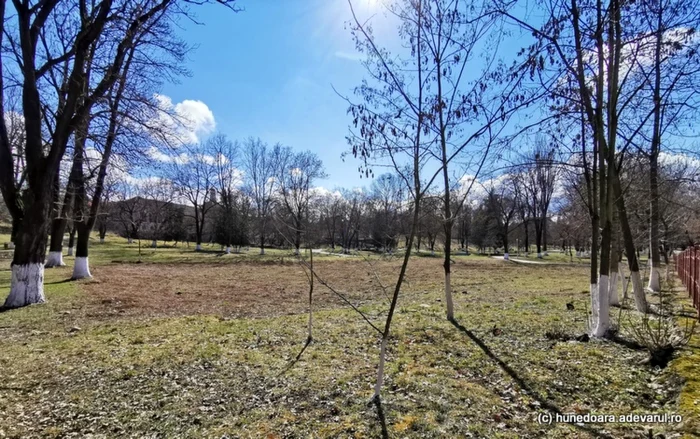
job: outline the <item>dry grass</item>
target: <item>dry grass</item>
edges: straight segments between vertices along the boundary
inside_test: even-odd
[[[305,341],[307,281],[299,264],[277,260],[253,261],[233,257],[224,263],[97,264],[92,282],[61,282],[70,269],[47,270],[49,304],[0,314],[0,437],[274,437],[376,437],[381,433],[375,410],[367,407],[377,360],[377,334],[334,295],[317,285],[314,341],[295,365],[283,373]],[[554,325],[571,334],[586,331],[587,269],[579,266],[527,266],[486,259],[460,258],[452,269],[459,330],[444,319],[441,259],[424,257],[412,259],[389,345],[384,398],[387,427],[392,437],[586,438],[601,437],[647,438],[648,428],[673,434],[684,426],[670,425],[610,424],[581,427],[567,424],[538,425],[537,415],[555,408],[567,413],[675,413],[678,378],[672,371],[656,371],[641,363],[646,355],[611,342],[558,342],[546,339],[545,332]],[[318,272],[379,324],[388,308],[380,283],[392,286],[400,260],[375,260],[372,267],[359,259],[318,260]]]

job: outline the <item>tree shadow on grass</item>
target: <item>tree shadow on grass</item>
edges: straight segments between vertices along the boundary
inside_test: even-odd
[[[67,278],[62,280],[51,282],[44,282],[44,285],[54,285],[66,283],[74,281],[75,280],[71,278]]]
[[[537,401],[544,408],[554,414],[562,414],[561,410],[553,403],[548,401],[537,393],[532,388],[517,372],[501,359],[478,337],[471,331],[453,319],[449,321],[458,329],[465,334],[490,358],[497,363],[499,367],[511,377],[525,393]],[[572,423],[568,424],[592,434],[596,437],[609,439],[613,439],[613,437],[601,432],[600,428]]]
[[[289,362],[285,367],[278,375],[279,376],[283,375],[291,369],[298,362],[305,351],[312,341],[312,337],[308,337],[304,345],[301,350],[294,359]]]

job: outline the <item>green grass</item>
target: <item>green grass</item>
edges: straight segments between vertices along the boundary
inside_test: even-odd
[[[70,276],[70,267],[46,270],[47,304],[0,313],[0,438],[90,436],[118,437],[379,437],[380,425],[375,408],[366,406],[375,379],[379,337],[357,314],[345,307],[334,306],[314,313],[314,341],[287,371],[306,339],[306,315],[285,315],[285,303],[279,303],[279,312],[256,318],[231,318],[225,315],[142,316],[133,318],[96,316],[89,305],[91,288],[118,289],[117,285],[62,282]],[[647,437],[646,428],[653,427],[655,433],[691,432],[698,424],[670,425],[605,424],[585,429],[570,424],[538,425],[536,416],[554,405],[563,412],[627,414],[683,412],[688,417],[697,414],[698,382],[698,350],[688,350],[666,370],[653,370],[641,363],[646,354],[609,342],[553,342],[543,335],[553,327],[574,335],[586,332],[588,270],[582,266],[528,266],[506,263],[486,257],[459,256],[453,269],[456,319],[468,333],[445,320],[439,257],[415,257],[410,263],[407,286],[399,302],[389,348],[382,405],[391,437],[454,437],[529,438],[596,437],[604,430],[613,437]],[[186,267],[194,263],[227,265],[235,276],[240,258],[253,263],[245,268],[259,270],[261,286],[280,274],[274,267],[291,253],[276,250],[261,258],[252,247],[250,254],[219,256],[180,248],[144,249],[143,262]],[[90,257],[97,283],[101,267],[119,267],[111,261],[135,262],[138,249],[115,237],[103,244],[93,243]],[[365,287],[358,279],[369,276],[362,260],[318,255],[323,269],[354,270],[358,283],[337,286],[346,291]],[[379,293],[361,307],[378,324],[387,308],[385,298]],[[372,255],[384,279],[394,273],[398,260]],[[0,296],[9,289],[9,267],[0,267]],[[682,377],[687,383],[677,403],[676,394]],[[159,265],[152,265],[154,283],[159,282]],[[317,285],[317,300],[322,300],[323,288]],[[150,294],[149,283],[143,284],[143,294]],[[574,303],[575,311],[565,310],[568,302]]]

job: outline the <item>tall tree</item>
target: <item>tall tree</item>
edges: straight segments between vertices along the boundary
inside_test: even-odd
[[[322,163],[316,154],[308,151],[293,153],[290,148],[281,153],[278,165],[279,196],[283,211],[289,220],[283,221],[286,235],[290,237],[289,241],[293,244],[295,254],[299,254],[302,242],[302,237],[306,233],[310,199],[312,195],[311,189],[315,180],[326,177]]]
[[[252,201],[255,213],[255,218],[261,255],[265,254],[266,235],[269,225],[269,221],[275,202],[275,197],[278,186],[277,174],[279,166],[278,160],[282,154],[283,147],[277,144],[272,148],[259,139],[250,138],[243,144],[242,165],[244,171],[245,189]]]
[[[217,182],[217,172],[216,159],[213,154],[215,150],[210,140],[199,145],[191,145],[184,148],[189,152],[184,156],[173,157],[168,170],[168,175],[179,194],[192,208],[190,216],[194,221],[195,231],[195,251],[201,251],[208,214],[217,204],[216,186]]]

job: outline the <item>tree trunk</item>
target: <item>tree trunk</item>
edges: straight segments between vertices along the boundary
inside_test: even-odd
[[[89,268],[88,254],[89,248],[89,239],[91,228],[86,224],[82,222],[76,222],[75,227],[77,231],[77,239],[76,254],[72,279],[76,280],[86,278],[92,278]]]
[[[547,216],[545,215],[543,219],[542,228],[542,249],[545,256],[547,255],[547,250],[548,252],[547,245]]]
[[[525,256],[526,254],[526,257],[529,252],[530,247],[529,236],[529,221],[524,221],[524,232],[525,230],[524,242]]]
[[[614,196],[620,222],[620,227],[622,231],[625,250],[628,262],[628,267],[630,270],[630,277],[632,285],[636,308],[640,312],[646,312],[647,308],[646,299],[639,271],[638,259],[633,237],[626,210],[624,199],[622,195],[621,185],[619,177],[616,172],[613,182],[613,186]]]
[[[658,180],[658,151],[653,150],[650,159],[649,177],[650,181],[650,254],[651,252],[648,289],[653,292],[660,292],[660,274],[659,270],[661,261],[659,247],[660,247],[659,234],[659,203]],[[652,144],[656,143],[652,140]]]
[[[653,101],[654,105],[653,118],[653,129],[651,141],[651,149],[649,157],[650,219],[650,271],[648,289],[653,292],[660,292],[660,266],[659,215],[658,161],[661,142],[661,120],[662,116],[661,93],[661,49],[663,42],[663,2],[659,2],[656,12],[656,35],[654,59],[654,80]]]
[[[409,260],[419,218],[419,204],[420,198],[417,198],[414,204],[414,208],[413,223],[410,231],[402,265],[399,274],[385,324],[385,328],[383,332],[381,342],[379,363],[377,373],[377,380],[375,386],[373,398],[375,400],[380,397],[380,393],[384,378],[384,368],[386,352],[386,348],[390,333],[390,329],[399,294],[405,275]],[[419,195],[419,186],[415,191]],[[416,186],[420,185],[417,181]]]
[[[30,192],[24,195],[25,208],[23,217],[16,232],[14,256],[11,267],[12,272],[10,288],[10,292],[4,304],[4,308],[16,308],[45,302],[43,285],[44,273],[44,262],[48,237],[47,232],[51,207],[52,186],[53,178],[45,178],[43,182],[46,190],[36,193]]]
[[[542,252],[542,229],[541,220],[539,219],[535,219],[535,234],[536,242],[537,258],[541,258],[543,257]]]
[[[610,261],[610,267],[609,271],[610,275],[609,294],[609,303],[613,306],[618,306],[619,304],[618,285],[620,276],[619,269],[619,237],[618,216],[617,212],[613,208],[612,217],[613,215]]]
[[[76,229],[74,224],[69,230],[69,234],[68,247],[67,256],[73,256],[74,254],[75,241]]]

